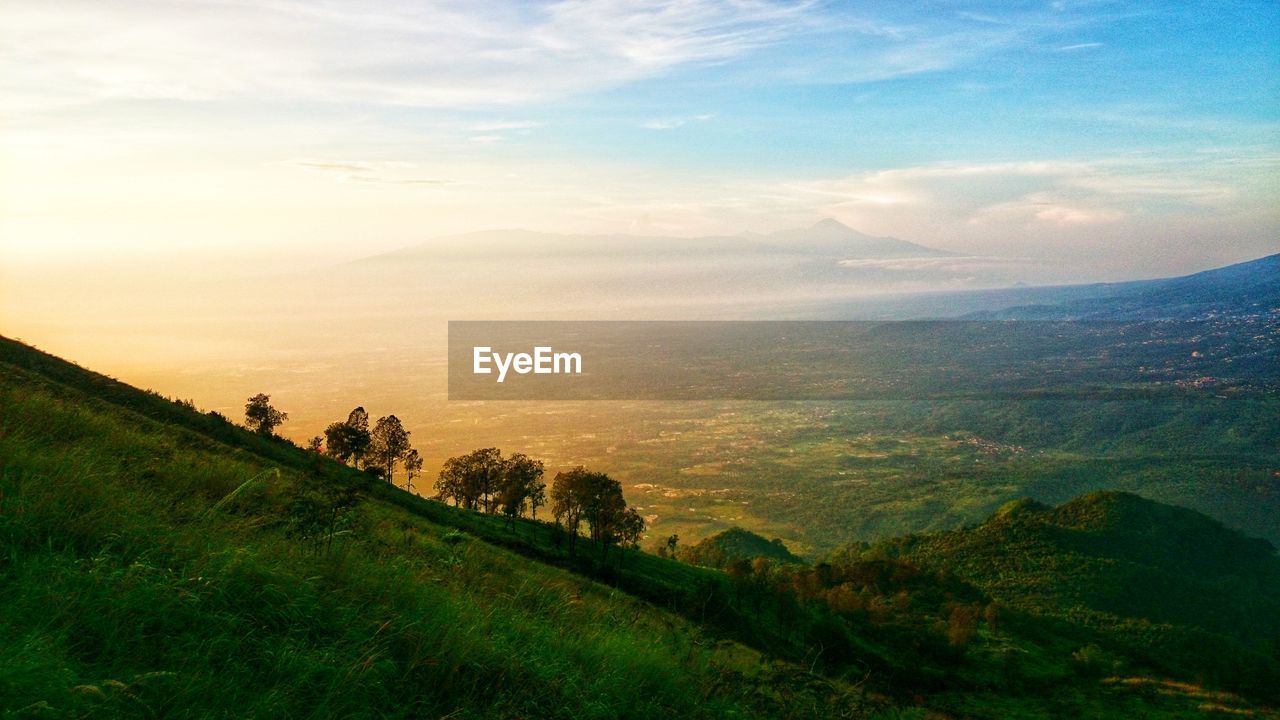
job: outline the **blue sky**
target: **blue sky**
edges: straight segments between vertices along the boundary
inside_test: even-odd
[[[870,233],[894,235],[959,252],[1047,258],[1080,266],[1083,276],[1154,276],[1276,252],[1280,201],[1280,6],[1273,2],[864,3],[694,0],[529,3],[119,0],[111,3],[58,0],[46,3],[6,3],[0,11],[0,102],[7,202],[0,215],[6,262],[36,264],[162,252],[198,257],[312,258],[320,263],[397,247],[445,233],[513,225],[553,231],[703,234],[772,230],[832,216]]]
[[[854,5],[819,6],[817,25],[735,62],[698,65],[539,109],[548,142],[609,158],[746,172],[781,168],[833,172],[945,161],[1006,161],[1200,150],[1211,144],[1275,145],[1280,87],[1280,35],[1275,4],[1233,5],[1218,3],[1167,8],[1152,3],[1031,6],[1011,13],[1005,4],[987,6],[943,2],[886,14]],[[855,30],[869,18],[882,25],[884,36]],[[660,133],[644,127],[646,122],[669,131]]]

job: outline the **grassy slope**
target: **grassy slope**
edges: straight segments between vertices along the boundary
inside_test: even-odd
[[[163,400],[116,387],[102,377],[60,368],[54,374],[172,422],[158,422],[9,364],[0,368],[0,710],[31,716],[424,717],[700,717],[832,714],[862,700],[838,686],[812,677],[804,683],[775,682],[797,671],[784,665],[762,663],[757,653],[734,643],[708,641],[698,627],[629,595],[472,538],[452,549],[441,539],[452,527],[378,497],[404,494],[373,486],[332,553],[324,555],[287,536],[281,519],[309,458],[288,447],[212,425],[232,446],[183,427],[206,422],[181,408],[158,410]],[[356,474],[330,481],[364,483]],[[434,512],[464,515],[433,504]],[[25,365],[52,362],[37,356]]]

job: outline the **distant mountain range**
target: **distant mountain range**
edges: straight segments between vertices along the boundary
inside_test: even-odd
[[[810,316],[825,319],[895,320],[959,318],[973,320],[1102,320],[1211,319],[1222,316],[1264,318],[1268,315],[1280,321],[1280,254],[1178,277],[1109,283],[1009,287],[891,294],[873,298],[855,298],[827,303],[814,303],[802,309]]]
[[[516,229],[490,230],[442,237],[385,254],[359,260],[355,264],[399,262],[409,258],[446,260],[479,259],[494,261],[525,259],[605,259],[623,262],[636,259],[656,260],[665,257],[692,259],[714,256],[741,260],[754,257],[787,257],[825,258],[835,262],[848,259],[955,257],[954,254],[895,238],[866,235],[832,219],[825,219],[809,227],[782,230],[764,235],[751,233],[688,238],[615,234],[555,234]]]
[[[348,287],[353,295],[401,296],[405,302],[449,316],[510,317],[517,308],[521,317],[668,318],[776,318],[805,313],[809,305],[891,293],[1007,287],[1028,279],[1042,283],[1051,281],[1043,268],[1004,259],[960,255],[895,238],[870,236],[828,218],[811,226],[769,233],[689,238],[621,235],[552,234],[520,230],[494,230],[449,236],[333,267],[322,278],[325,283]]]
[[[1275,306],[1280,262],[1276,256],[1177,279],[1069,285],[1069,270],[1027,260],[961,255],[896,238],[870,236],[828,218],[808,227],[768,233],[687,238],[621,235],[552,234],[521,230],[492,230],[443,237],[284,280],[278,290],[290,298],[307,298],[307,311],[351,320],[381,342],[410,316],[419,321],[454,319],[869,320],[942,319],[1126,319],[1224,312],[1237,313]],[[256,285],[245,293],[261,293]]]
[[[535,315],[627,318],[638,314],[665,318],[810,319],[908,319],[915,318],[1123,320],[1206,317],[1268,311],[1280,306],[1280,254],[1179,278],[1065,286],[1053,267],[1024,260],[962,255],[895,238],[868,235],[829,218],[810,226],[774,232],[688,238],[610,234],[554,234],[515,229],[482,231],[444,237],[334,267],[330,274],[358,290],[406,295],[416,304],[457,316],[456,306],[465,302],[467,314]]]
[[[1153,320],[1158,319],[1205,320],[1224,315],[1236,316],[1276,314],[1280,309],[1280,253],[1254,260],[1180,277],[1145,281],[1079,286],[1080,297],[1066,299],[1047,297],[1041,301],[1015,305],[1001,310],[976,313],[970,317],[988,319],[1082,320]]]

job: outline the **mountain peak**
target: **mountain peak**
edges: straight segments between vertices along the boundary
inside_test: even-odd
[[[810,254],[834,256],[842,259],[861,258],[940,257],[949,253],[895,238],[868,235],[831,218],[825,218],[808,227],[775,231],[768,236],[768,240],[793,250],[799,250]]]
[[[856,233],[854,229],[832,218],[827,217],[820,220],[810,227],[811,230],[839,230]]]

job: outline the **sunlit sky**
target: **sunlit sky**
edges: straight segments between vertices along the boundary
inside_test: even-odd
[[[240,0],[166,2],[151,0],[15,2],[0,3],[0,261],[11,271],[165,263],[255,263],[255,267],[317,266],[414,244],[438,235],[499,227],[562,231],[685,235],[768,231],[834,217],[865,232],[895,236],[957,252],[1055,259],[1111,277],[1147,277],[1205,268],[1276,252],[1280,215],[1280,4],[1263,2],[1100,2],[892,3],[683,0],[548,3]]]

